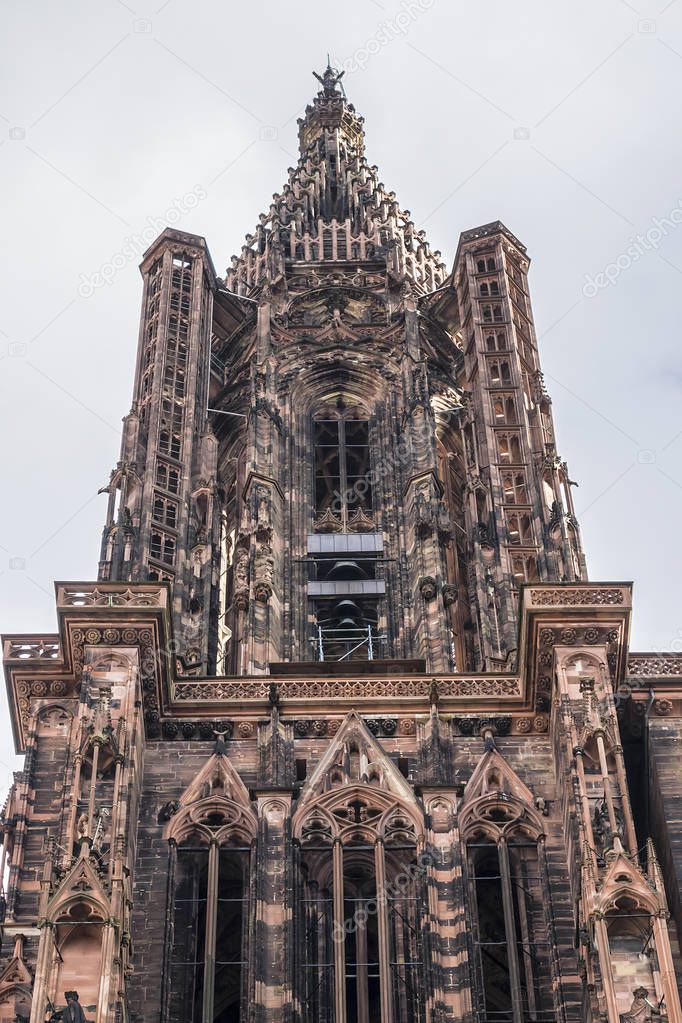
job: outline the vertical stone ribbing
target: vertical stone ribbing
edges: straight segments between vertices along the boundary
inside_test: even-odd
[[[207,419],[213,292],[217,284],[210,257],[202,238],[167,229],[147,252],[140,268],[145,282],[132,411],[124,422],[121,457],[108,485],[109,498],[99,573],[101,580],[166,580],[173,586],[173,613],[179,666],[191,674],[215,670],[216,646],[217,573],[220,539],[220,512],[217,503],[217,472],[215,440],[211,437]]]

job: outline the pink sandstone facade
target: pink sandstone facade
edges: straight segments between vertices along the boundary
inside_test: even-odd
[[[4,661],[17,750],[26,755],[2,814],[0,1021],[122,1023],[632,1023],[651,1019],[682,1023],[679,992],[682,864],[682,656],[630,652],[631,584],[588,580],[566,465],[558,452],[533,326],[525,246],[499,221],[463,233],[450,270],[365,158],[363,120],[346,99],[339,75],[328,67],[299,125],[300,158],[222,280],[217,276],[204,239],[167,228],[144,256],[142,312],[132,408],[124,421],[121,458],[112,474],[97,582],[56,583],[58,634],[4,636]]]

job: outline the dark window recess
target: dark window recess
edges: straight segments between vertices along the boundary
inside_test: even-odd
[[[197,1021],[202,1019],[206,949],[206,931],[208,888],[208,856],[206,848],[180,848],[178,852],[174,898],[173,942],[170,959],[170,1018]],[[216,889],[215,980],[213,992],[213,1023],[240,1023],[246,1010],[244,976],[246,954],[248,911],[248,852],[221,847],[219,854],[218,884]]]
[[[296,781],[301,782],[305,780],[307,776],[307,759],[295,759],[295,771]]]
[[[370,512],[373,506],[372,488],[367,478],[370,468],[369,443],[369,425],[367,420],[317,420],[314,424],[315,478],[315,503],[317,516],[331,511],[344,525],[357,511]]]
[[[476,910],[475,945],[477,954],[478,986],[485,1020],[512,1021],[515,1017],[512,991],[520,1004],[522,1020],[552,1020],[551,985],[547,984],[548,976],[543,902],[540,893],[540,881],[536,850],[532,845],[509,843],[507,875],[502,868],[500,851],[494,843],[479,840],[470,848],[470,866]],[[504,902],[511,906],[510,920],[505,918]]]

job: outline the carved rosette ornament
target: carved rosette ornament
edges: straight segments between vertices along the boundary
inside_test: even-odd
[[[456,717],[453,720],[461,735],[466,736],[482,735],[485,731],[490,731],[496,736],[505,736],[510,733],[512,722],[511,716],[505,715],[490,717],[480,717],[476,716]]]

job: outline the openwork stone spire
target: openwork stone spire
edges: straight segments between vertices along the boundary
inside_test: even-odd
[[[364,120],[346,98],[341,85],[342,74],[328,65],[323,75],[315,74],[322,87],[299,121],[300,157],[296,168],[289,168],[289,178],[281,192],[275,195],[267,213],[261,214],[255,233],[247,236],[240,256],[234,256],[225,281],[229,290],[249,296],[267,281],[270,286],[283,283],[290,265],[298,263],[374,262],[382,264],[394,280],[410,279],[423,293],[437,289],[446,277],[439,251],[432,251],[423,232],[416,229],[408,210],[401,209],[395,195],[380,181],[377,166],[367,164],[364,146]]]

